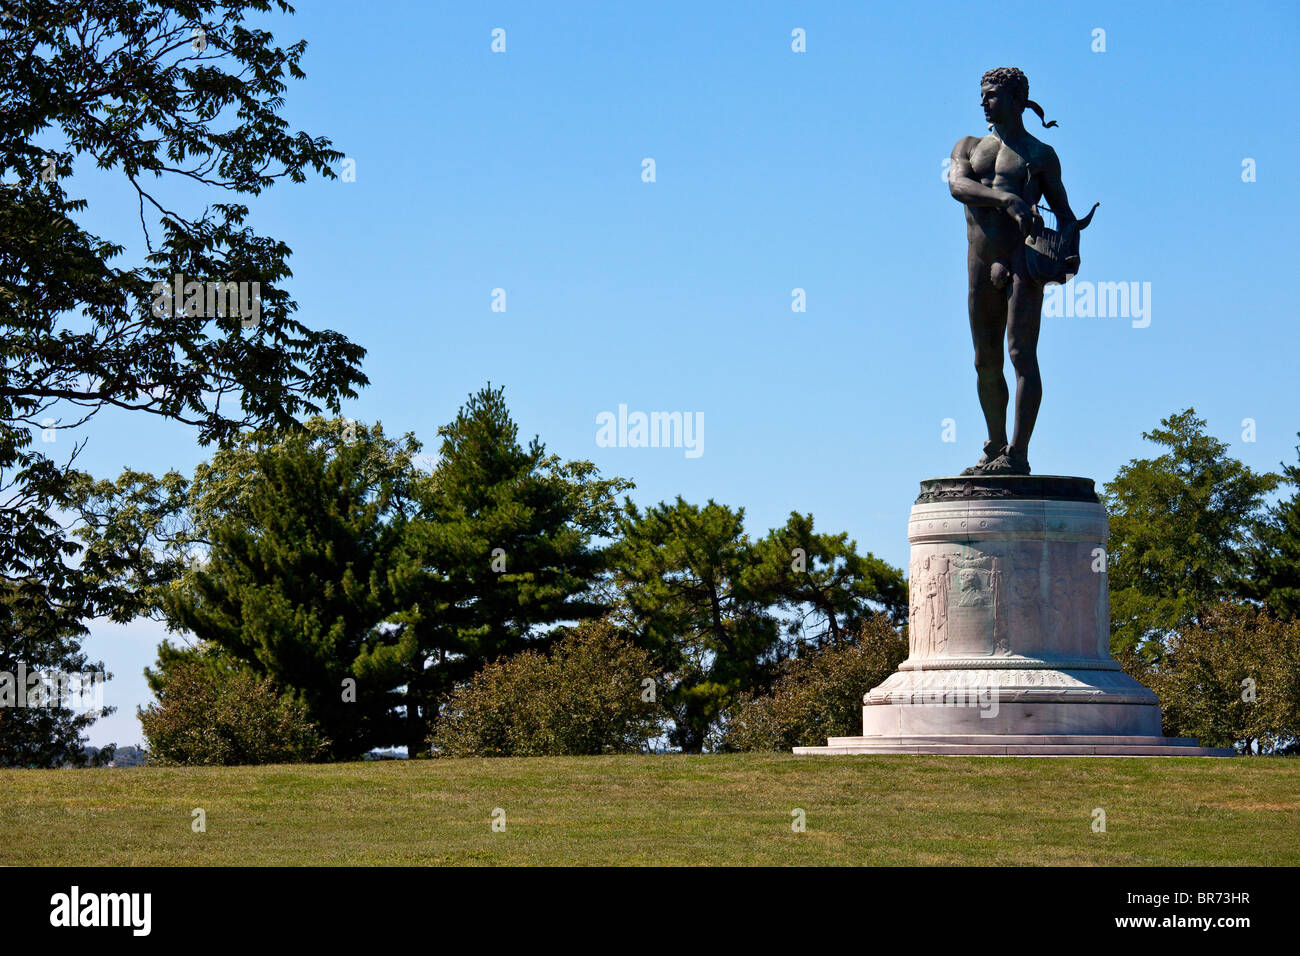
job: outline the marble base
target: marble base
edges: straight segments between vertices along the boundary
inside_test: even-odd
[[[1157,695],[1124,672],[1109,654],[1110,625],[1104,548],[1108,518],[1090,479],[1052,476],[943,477],[924,481],[908,525],[911,545],[909,656],[896,672],[864,696],[863,737],[834,738],[827,747],[796,747],[797,754],[868,753],[956,753],[1002,755],[1148,755],[1230,756],[1234,751],[1198,747],[1196,740],[1163,738]]]
[[[951,735],[830,738],[826,747],[795,747],[794,754],[802,755],[922,754],[964,756],[1100,756],[1130,757],[1173,756],[1198,757],[1231,757],[1235,752],[1230,748],[1200,747],[1194,738],[1169,738],[1156,736],[1117,735],[977,734],[973,735]]]

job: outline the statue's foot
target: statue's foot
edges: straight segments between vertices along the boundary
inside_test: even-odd
[[[977,474],[1027,475],[1031,473],[1026,453],[1020,451],[1009,445],[1004,451],[987,466]]]
[[[985,474],[991,465],[1006,452],[1006,448],[989,440],[984,443],[984,450],[982,455],[975,465],[967,468],[961,472],[961,476],[973,476]]]

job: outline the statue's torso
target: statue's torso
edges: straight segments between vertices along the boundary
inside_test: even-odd
[[[991,134],[979,140],[971,151],[969,161],[973,175],[983,185],[1017,195],[1031,206],[1041,198],[1041,182],[1031,171],[1043,165],[1045,145],[1028,135],[1013,147]],[[966,205],[965,210],[968,226],[968,237],[982,255],[990,259],[1006,257],[1021,241],[1022,237],[1015,222],[1002,209]]]

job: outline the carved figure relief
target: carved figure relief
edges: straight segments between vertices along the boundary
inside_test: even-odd
[[[913,657],[926,657],[940,652],[946,643],[951,559],[946,555],[932,555],[912,562],[908,590],[911,604],[910,651]]]

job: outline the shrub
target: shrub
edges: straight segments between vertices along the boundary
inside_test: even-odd
[[[741,705],[730,715],[723,740],[723,748],[750,751],[786,751],[795,746],[825,744],[826,737],[859,735],[862,727],[863,694],[887,678],[908,655],[907,640],[896,632],[883,615],[866,619],[852,635],[850,643],[829,646],[785,662],[770,691]]]
[[[1294,752],[1300,739],[1300,621],[1282,622],[1266,611],[1249,604],[1223,601],[1202,615],[1198,623],[1171,637],[1159,662],[1147,673],[1145,681],[1160,697],[1166,735],[1197,737],[1204,746],[1235,746],[1241,753],[1271,753]]]
[[[546,655],[531,649],[489,664],[451,694],[429,740],[435,756],[506,756],[585,755],[646,752],[649,740],[659,733],[658,706],[643,698],[642,681],[653,674],[651,658],[645,651],[630,644],[610,623],[602,621],[586,623],[563,635]]]
[[[178,660],[168,667],[156,690],[158,701],[139,713],[152,763],[178,765],[228,765],[297,762],[319,759],[328,746],[299,704],[279,695],[270,679],[260,679],[246,671],[208,667],[200,660]]]

